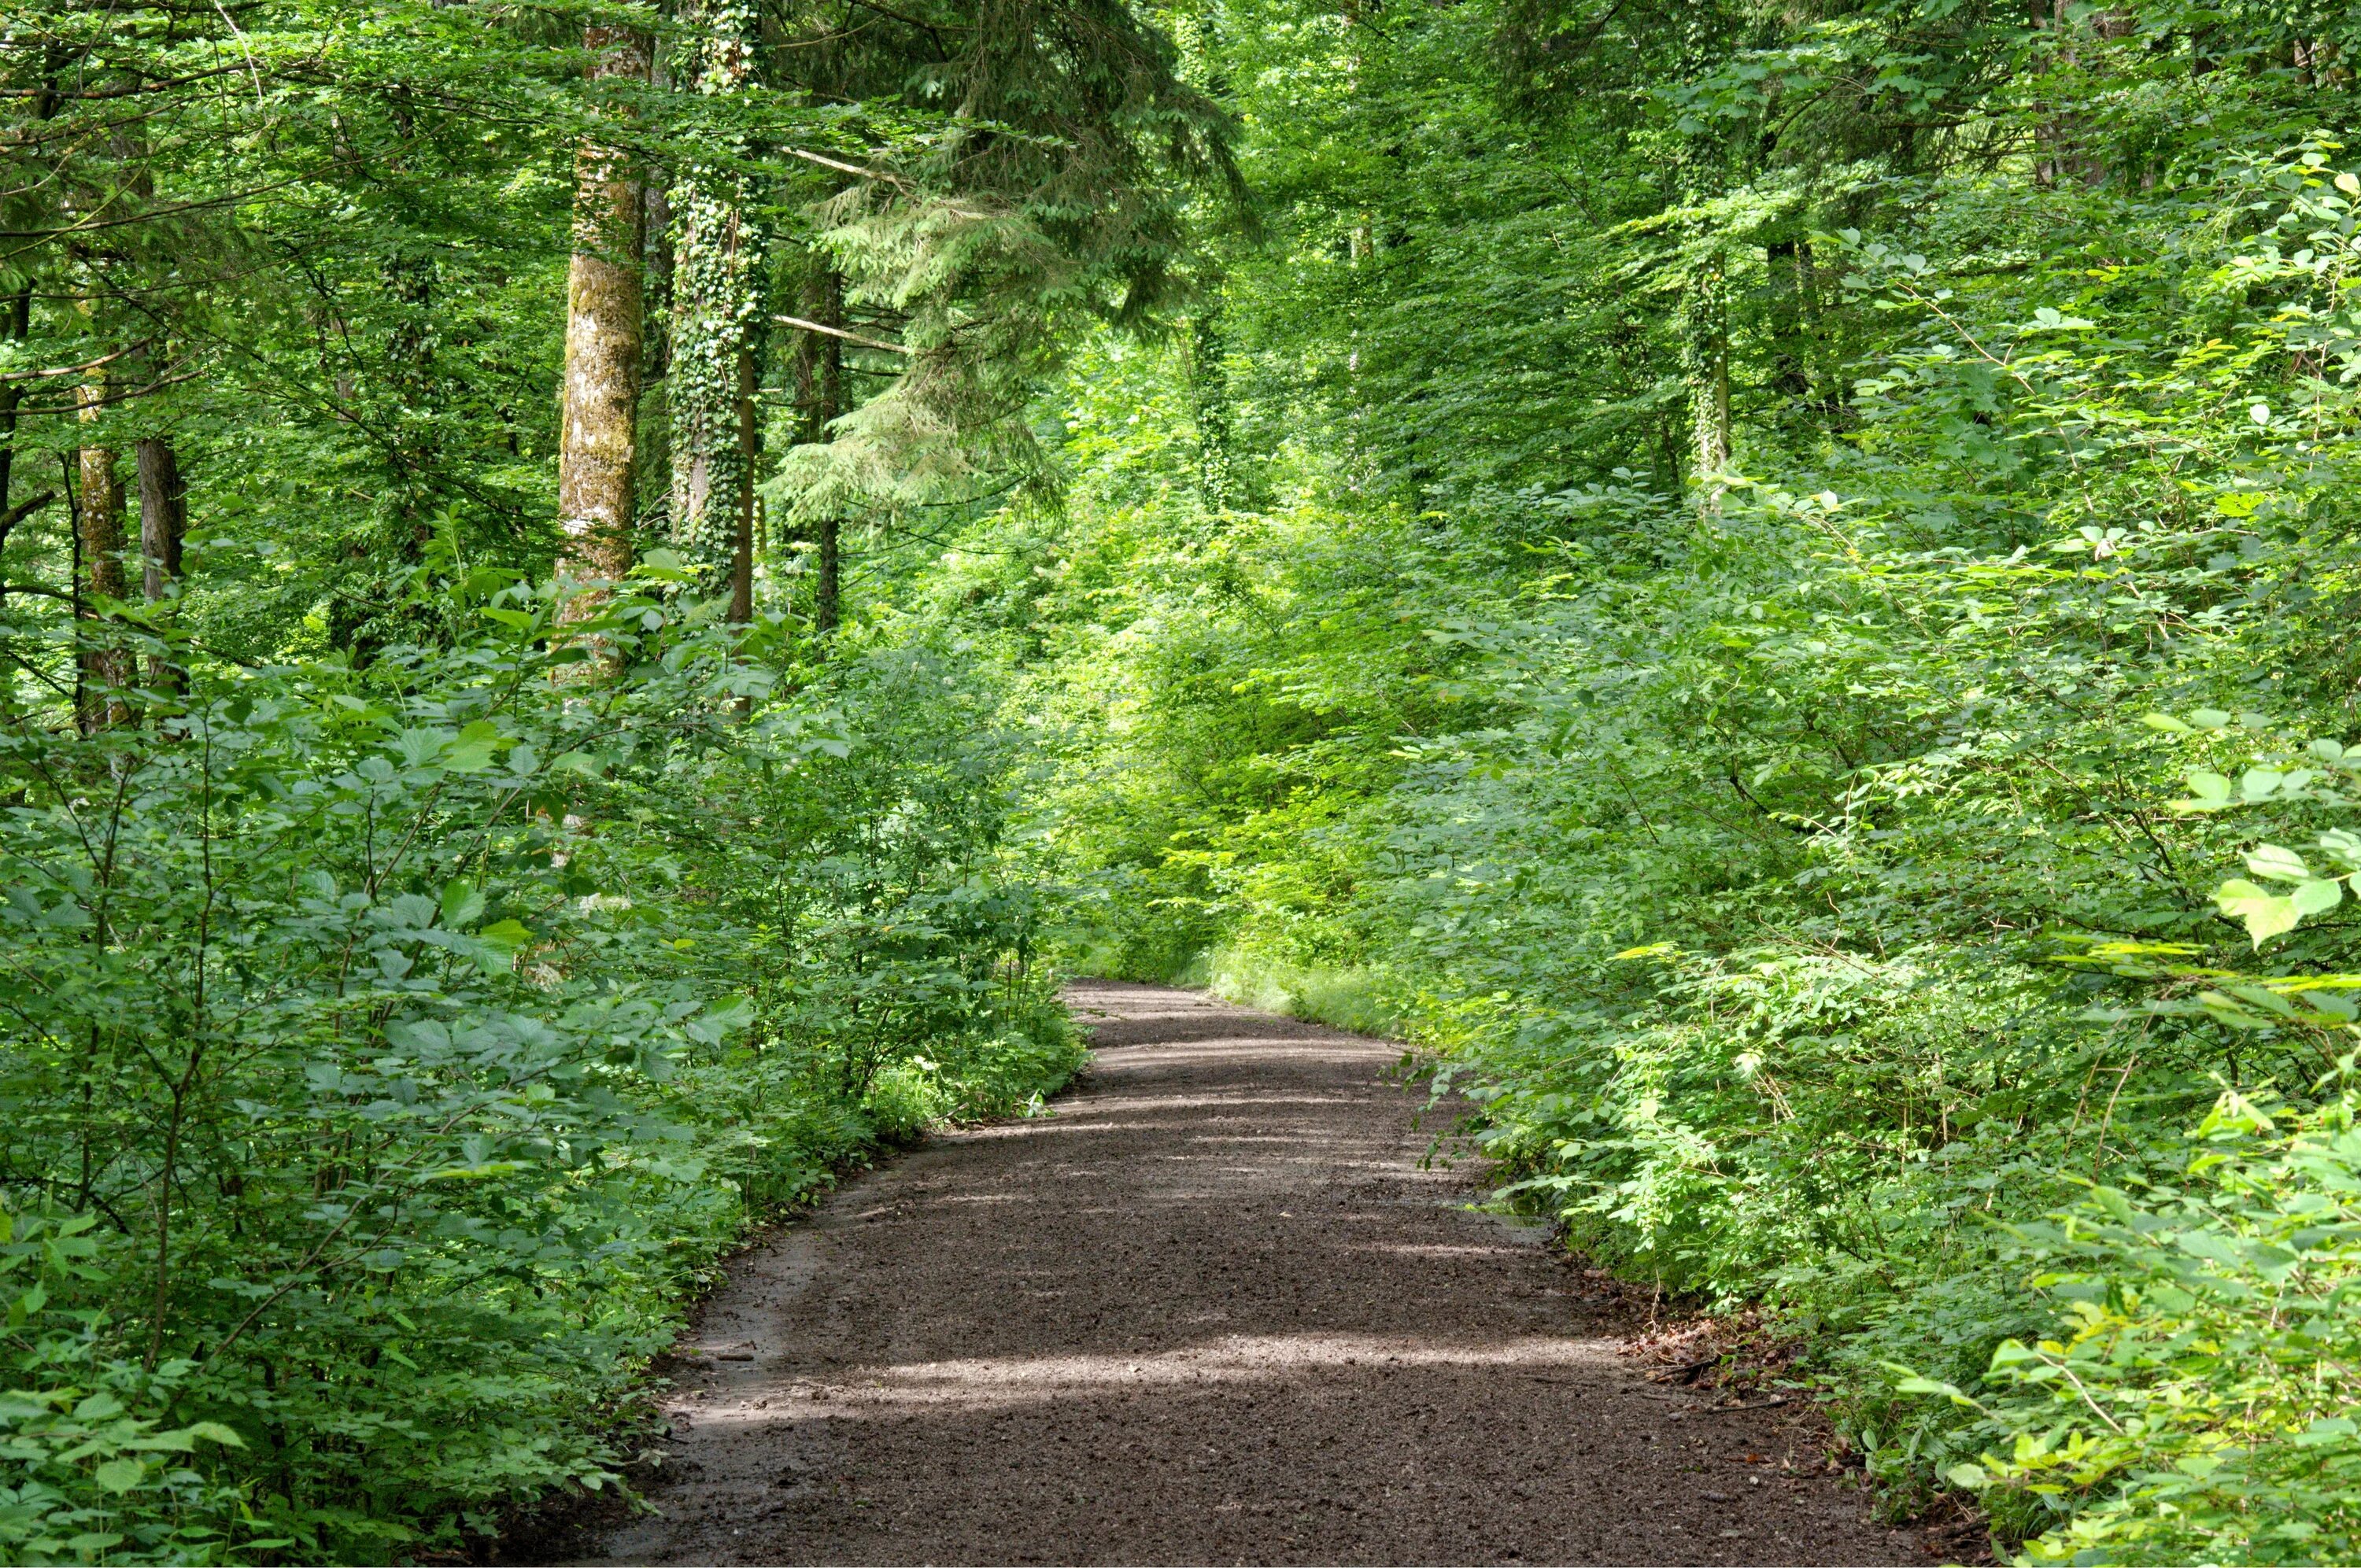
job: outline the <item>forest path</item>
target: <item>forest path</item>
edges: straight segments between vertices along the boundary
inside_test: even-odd
[[[1419,1167],[1432,1135],[1414,1123],[1419,1099],[1385,1077],[1399,1047],[1166,989],[1093,981],[1069,992],[1098,1054],[1049,1116],[943,1135],[833,1195],[816,1213],[744,1255],[703,1313],[696,1341],[706,1354],[668,1401],[675,1439],[653,1519],[610,1539],[614,1560],[652,1563],[1923,1563],[1915,1540],[1865,1524],[1861,1494],[1822,1475],[1816,1430],[1797,1408],[1713,1412],[1712,1397],[1652,1386],[1617,1347],[1642,1326],[1609,1293],[1585,1299],[1582,1275],[1529,1233],[1466,1211],[1475,1174]]]

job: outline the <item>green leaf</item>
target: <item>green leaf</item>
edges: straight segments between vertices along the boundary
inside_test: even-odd
[[[480,919],[485,908],[485,897],[473,884],[464,880],[455,880],[444,887],[440,901],[440,916],[443,925],[453,929],[462,929]]]
[[[490,945],[513,950],[529,944],[533,938],[533,933],[518,920],[509,917],[484,927],[475,934],[479,939]]]
[[[482,945],[478,965],[488,974],[498,975],[511,967],[515,954],[534,939],[534,934],[512,916],[484,927],[474,935]]]
[[[123,1495],[139,1486],[147,1472],[143,1462],[129,1457],[118,1457],[100,1464],[93,1474],[99,1486],[111,1494]]]
[[[2171,802],[2175,809],[2193,812],[2223,809],[2230,803],[2232,785],[2226,777],[2209,770],[2191,768],[2184,776],[2192,793],[2192,798]]]
[[[2294,929],[2301,918],[2294,899],[2274,895],[2243,879],[2231,879],[2217,888],[2213,895],[2223,914],[2242,922],[2257,948],[2268,938]]]
[[[434,762],[440,757],[452,736],[447,732],[420,729],[404,729],[391,744],[405,764],[412,767],[424,766]]]
[[[2301,883],[2292,894],[2292,901],[2300,915],[2310,916],[2323,914],[2336,906],[2342,899],[2342,883],[2334,879],[2316,879]]]
[[[696,572],[685,565],[679,554],[673,549],[660,547],[646,552],[639,557],[631,575],[635,577],[646,577],[666,582],[693,583],[697,579]]]
[[[2281,881],[2308,881],[2314,875],[2301,856],[2294,851],[2277,845],[2264,843],[2257,845],[2246,855],[2246,862],[2249,870],[2260,876]]]
[[[442,765],[452,772],[464,774],[484,771],[492,764],[498,742],[485,739],[454,743],[443,753]]]

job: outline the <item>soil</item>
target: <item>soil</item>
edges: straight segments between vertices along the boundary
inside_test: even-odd
[[[652,1498],[661,1512],[610,1535],[607,1560],[626,1563],[1925,1563],[1926,1545],[1868,1521],[1863,1494],[1826,1462],[1826,1435],[1805,1401],[1752,1409],[1766,1396],[1655,1383],[1627,1348],[1650,1328],[1645,1310],[1547,1245],[1545,1234],[1470,1211],[1482,1188],[1475,1164],[1430,1159],[1442,1126],[1390,1073],[1400,1047],[1165,989],[1088,981],[1070,995],[1097,1049],[1087,1073],[1045,1116],[939,1135],[747,1252],[705,1310],[666,1406],[672,1431]]]

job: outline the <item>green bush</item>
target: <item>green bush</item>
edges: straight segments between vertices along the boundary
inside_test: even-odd
[[[852,646],[783,696],[775,645],[720,628],[659,557],[596,616],[558,625],[556,598],[500,576],[459,592],[485,634],[447,648],[385,648],[372,660],[192,672],[177,689],[137,693],[142,723],[60,731],[20,707],[0,713],[0,934],[8,1198],[5,1553],[16,1561],[378,1560],[451,1550],[551,1491],[615,1486],[637,1373],[676,1332],[682,1303],[752,1219],[810,1196],[872,1149],[949,1114],[994,1114],[1054,1089],[1077,1058],[1049,971],[1028,962],[1035,905],[1003,865],[1008,742],[972,716],[991,701],[921,641]],[[39,653],[45,628],[0,627],[19,653]]]
[[[1992,1447],[1949,1475],[2028,1535],[2029,1561],[2342,1563],[2361,1554],[2361,1138],[2350,1090],[2309,1111],[2274,1115],[2255,1099],[2229,1092],[2191,1135],[2196,1151],[2180,1175],[2125,1190],[2101,1184],[2057,1219],[2010,1227],[2041,1291],[2062,1307],[2057,1335],[1998,1346],[1981,1400],[1925,1378],[1908,1384],[1976,1410]]]

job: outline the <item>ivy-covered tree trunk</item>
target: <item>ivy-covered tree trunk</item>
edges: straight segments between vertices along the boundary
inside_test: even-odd
[[[586,144],[577,154],[559,461],[559,503],[564,536],[557,569],[563,577],[612,580],[626,575],[631,567],[642,327],[642,185],[626,152],[609,145]],[[593,27],[586,30],[585,46],[594,52],[590,78],[647,79],[652,49],[646,35],[625,27]],[[596,606],[587,598],[568,609],[578,620]]]
[[[1694,457],[1706,507],[1718,510],[1721,488],[1717,477],[1727,468],[1731,454],[1727,287],[1724,255],[1716,251],[1698,269],[1690,289],[1685,349],[1695,434]]]
[[[670,193],[675,228],[668,397],[672,423],[672,520],[675,542],[686,558],[718,581],[735,575],[740,517],[751,504],[752,471],[741,441],[741,358],[753,350],[760,310],[760,242],[751,218],[748,185],[741,173],[713,164],[693,164],[684,170]],[[680,15],[686,39],[684,81],[708,97],[741,92],[751,82],[755,15],[744,0],[690,0]]]

